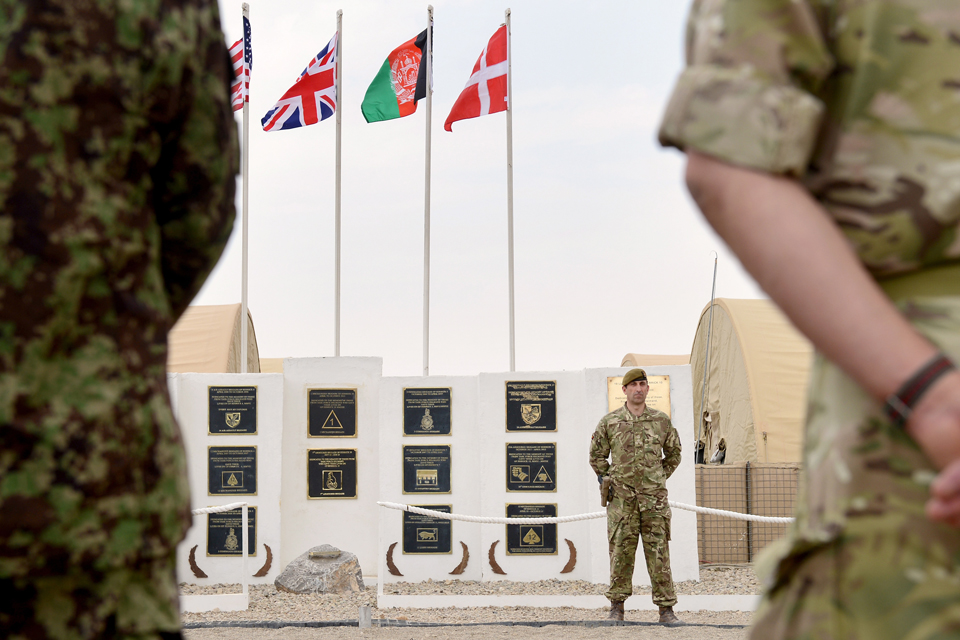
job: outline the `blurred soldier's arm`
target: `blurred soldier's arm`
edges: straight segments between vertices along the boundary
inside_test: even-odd
[[[610,464],[607,459],[610,452],[610,447],[605,428],[602,421],[597,427],[592,437],[589,452],[590,465],[598,476],[605,476],[610,468]]]
[[[153,174],[156,190],[155,211],[161,234],[161,255],[164,284],[174,320],[179,317],[196,294],[219,257],[231,232],[234,214],[235,177],[238,164],[236,126],[228,99],[232,68],[224,49],[220,29],[198,24],[198,29],[183,29],[197,38],[195,42],[171,41],[171,53],[165,60],[178,74],[165,77],[160,72],[156,90],[161,98],[172,92],[179,98],[176,109],[151,113],[154,126],[163,143],[161,155]]]
[[[680,79],[660,134],[662,142],[684,148],[688,157],[686,180],[691,193],[707,219],[765,291],[824,355],[840,367],[881,403],[936,354],[938,349],[913,329],[877,285],[827,211],[792,176],[804,173],[821,125],[824,107],[813,94],[832,72],[834,64],[819,32],[828,19],[824,3],[801,0],[746,1],[750,8],[737,7],[738,23],[731,23],[723,2],[695,3],[688,32],[687,55],[691,65]],[[938,380],[915,407],[906,428],[938,468],[946,468],[934,485],[928,514],[960,525],[960,373],[953,372]],[[736,123],[757,123],[760,111],[776,112],[778,121],[774,126],[757,125],[745,134]],[[776,28],[762,28],[764,20],[776,20]],[[727,34],[736,31],[736,43]],[[712,87],[716,99],[707,99]],[[750,137],[756,144],[742,144]]]
[[[667,433],[664,443],[662,447],[664,456],[662,464],[665,477],[668,478],[672,475],[681,462],[681,445],[679,436],[677,431],[673,426],[671,421],[667,419],[666,427]]]

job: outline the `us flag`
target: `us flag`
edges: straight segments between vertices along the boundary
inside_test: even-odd
[[[234,80],[231,86],[231,103],[234,111],[242,110],[244,102],[249,102],[249,85],[252,66],[251,26],[248,18],[243,16],[243,38],[234,43],[230,49],[230,53],[234,74]]]
[[[317,123],[333,115],[337,107],[336,82],[338,33],[335,34],[326,47],[311,60],[294,84],[267,113],[261,120],[264,131],[292,129]]]

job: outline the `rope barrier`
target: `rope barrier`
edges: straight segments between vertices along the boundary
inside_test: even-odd
[[[226,505],[196,509],[191,512],[194,516],[198,515],[224,512],[233,510],[247,505],[249,503],[243,502],[239,502],[235,503],[231,503]]]
[[[377,504],[385,508],[400,510],[447,520],[453,520],[486,524],[557,524],[607,517],[606,511],[602,511],[569,516],[536,518],[513,518],[472,516],[440,512],[404,504],[388,502],[378,502]],[[784,517],[767,517],[689,505],[668,500],[670,507],[711,515],[721,516],[750,521],[784,524],[792,523],[794,518]]]

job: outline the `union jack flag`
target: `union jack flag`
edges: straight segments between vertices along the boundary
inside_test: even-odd
[[[230,53],[234,74],[234,79],[231,85],[231,104],[234,111],[242,109],[244,102],[249,102],[249,85],[252,66],[251,26],[248,18],[243,16],[243,38],[232,45],[230,49]]]
[[[314,57],[291,88],[284,94],[276,104],[261,120],[264,131],[272,131],[297,128],[317,123],[333,115],[337,107],[336,83],[338,34],[336,33],[323,50]]]

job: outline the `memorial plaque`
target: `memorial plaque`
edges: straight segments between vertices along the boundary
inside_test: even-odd
[[[511,492],[553,492],[557,490],[556,477],[556,443],[507,443],[506,448],[506,491]]]
[[[403,446],[403,494],[422,493],[431,493],[446,494],[451,493],[451,445],[419,446]]]
[[[403,553],[428,555],[452,553],[451,521],[444,519],[408,512],[403,512]],[[420,508],[433,510],[445,513],[451,513],[452,505],[412,505]]]
[[[238,508],[227,512],[207,514],[207,557],[213,557],[234,556],[238,557],[242,555],[242,509]],[[248,542],[250,550],[249,556],[256,556],[257,545],[256,538],[256,506],[248,506]]]
[[[507,545],[506,550],[506,555],[558,555],[557,538],[557,524],[551,524],[506,524],[505,524]],[[534,518],[557,517],[557,504],[506,504],[506,518]]]
[[[252,435],[257,433],[257,386],[249,386],[229,387],[225,386],[208,386],[209,403],[208,426],[208,433],[212,435],[229,434],[239,434]]]
[[[656,375],[648,377],[648,384],[650,388],[645,403],[649,407],[663,412],[669,417],[671,416],[669,375]],[[608,411],[612,412],[625,404],[626,397],[622,389],[622,382],[623,376],[607,377],[608,395]]]
[[[308,499],[352,499],[357,497],[357,486],[358,474],[356,449],[307,449],[308,481]]]
[[[510,432],[521,431],[557,431],[556,381],[507,381],[506,386],[506,431]]]
[[[308,436],[313,437],[357,437],[357,389],[309,389],[308,394]]]
[[[257,495],[257,446],[208,446],[208,495]]]
[[[403,432],[405,436],[450,435],[451,431],[451,388],[405,388],[403,392],[403,409],[404,417]]]

